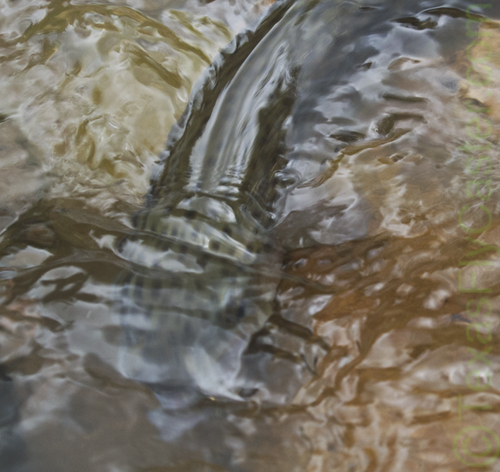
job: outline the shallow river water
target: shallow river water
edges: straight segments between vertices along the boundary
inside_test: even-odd
[[[500,5],[436,0],[280,0],[276,2],[241,0],[132,0],[100,2],[4,0],[0,5],[0,472],[60,472],[209,472],[437,471],[500,470],[500,317],[500,172],[496,150],[500,140]]]

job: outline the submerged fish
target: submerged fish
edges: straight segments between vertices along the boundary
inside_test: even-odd
[[[135,217],[136,231],[121,242],[120,254],[134,264],[122,279],[121,311],[126,333],[126,348],[122,357],[122,369],[128,377],[147,383],[180,386],[192,384],[209,394],[237,397],[243,386],[236,378],[241,368],[241,357],[252,334],[261,327],[272,312],[281,264],[281,253],[269,231],[276,217],[276,203],[279,199],[279,172],[284,166],[286,123],[294,102],[296,76],[291,73],[284,53],[280,67],[276,67],[265,83],[238,80],[238,87],[231,89],[232,84],[245,67],[270,69],[266,59],[249,57],[293,3],[287,2],[273,8],[256,29],[240,36],[217,58],[201,83],[184,115],[172,131],[162,160],[163,172],[154,179],[145,210]],[[235,106],[242,91],[242,86],[247,88],[249,119]],[[220,127],[223,121],[232,124],[224,130]]]
[[[244,381],[243,355],[251,338],[272,314],[281,273],[282,243],[276,239],[277,232],[290,248],[308,244],[285,233],[294,207],[307,212],[312,198],[322,199],[332,218],[345,224],[337,214],[347,208],[360,209],[356,192],[343,204],[327,206],[336,196],[331,192],[348,193],[331,179],[342,159],[375,148],[388,152],[393,143],[409,143],[421,149],[432,149],[432,142],[419,142],[418,126],[427,126],[425,107],[428,100],[406,90],[416,85],[396,73],[407,63],[419,63],[414,57],[437,57],[436,45],[426,31],[434,31],[441,19],[481,21],[481,15],[467,13],[465,2],[455,1],[452,7],[441,8],[439,1],[422,2],[374,1],[347,2],[310,0],[277,2],[255,27],[241,34],[217,57],[194,92],[188,108],[172,132],[152,184],[145,208],[134,220],[136,230],[121,243],[120,255],[132,264],[121,280],[120,309],[125,335],[121,369],[125,376],[149,384],[175,386],[191,385],[209,394],[238,398],[258,385]],[[330,243],[341,239],[343,227],[336,226],[335,231],[316,239]],[[403,83],[403,90],[394,81],[395,77]]]

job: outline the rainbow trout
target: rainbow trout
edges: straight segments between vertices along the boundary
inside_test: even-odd
[[[412,31],[431,31],[441,18],[466,18],[465,2],[454,2],[459,8],[439,8],[439,2],[430,1],[418,18],[409,17],[421,11],[420,2],[349,2],[309,0],[277,2],[257,25],[239,36],[217,57],[195,89],[188,108],[170,134],[143,211],[135,217],[135,231],[121,242],[120,253],[131,265],[121,280],[120,311],[125,333],[121,370],[127,377],[154,385],[193,386],[208,394],[236,398],[257,385],[249,385],[242,374],[244,353],[249,341],[271,315],[280,278],[283,251],[275,236],[278,225],[296,208],[318,195],[328,211],[328,198],[334,198],[327,184],[340,160],[361,150],[398,141],[409,129],[397,129],[398,121],[411,122],[413,127],[425,121],[420,115],[397,111],[407,105],[399,96],[396,85],[384,93],[370,92],[369,83],[383,89],[369,72],[373,61],[391,64],[394,59],[376,50],[390,33],[405,39]],[[412,42],[394,43],[394,57],[411,53]],[[377,119],[379,108],[390,107],[390,113],[375,127],[369,125],[373,115]],[[423,54],[434,53],[421,41]],[[390,75],[394,69],[389,66],[379,72]],[[360,91],[364,86],[365,102]]]

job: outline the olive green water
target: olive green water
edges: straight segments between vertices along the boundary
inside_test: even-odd
[[[0,8],[0,192],[0,471],[249,471],[437,471],[500,470],[498,310],[499,173],[496,150],[500,133],[500,28],[498,7],[475,7],[468,16],[466,2],[455,1],[445,9],[439,2],[280,2],[221,54],[207,76],[194,85],[220,49],[269,5],[242,2],[141,2],[5,2]],[[171,135],[160,166],[155,165],[169,132],[186,107],[194,86],[196,95]]]

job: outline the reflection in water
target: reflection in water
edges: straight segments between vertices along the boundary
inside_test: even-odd
[[[481,463],[496,471],[498,356],[497,282],[498,182],[495,149],[498,140],[499,8],[476,7],[467,15],[468,4],[457,0],[443,8],[440,2],[340,2],[336,0],[280,2],[222,52],[196,86],[185,114],[179,119],[195,80],[231,35],[263,7],[241,3],[175,4],[144,0],[119,3],[12,2],[2,7],[1,19],[0,186],[2,190],[0,256],[0,458],[3,470],[72,471],[391,471],[464,470]],[[152,165],[173,125],[160,167]],[[479,429],[491,436],[463,436]],[[116,311],[119,290],[124,311]],[[144,201],[151,171],[154,181]],[[463,265],[480,258],[483,265]],[[470,292],[471,285],[489,292]]]
[[[4,6],[0,20],[2,31],[1,79],[3,92],[0,101],[1,112],[15,122],[25,134],[25,139],[39,147],[36,157],[52,177],[49,195],[54,198],[67,195],[69,190],[86,197],[88,203],[107,210],[118,199],[138,203],[139,197],[146,192],[152,164],[163,147],[168,131],[184,109],[193,83],[220,48],[230,40],[232,33],[228,26],[219,20],[184,10],[176,10],[144,5],[145,14],[124,5],[76,4],[57,0],[49,2],[17,2]]]

